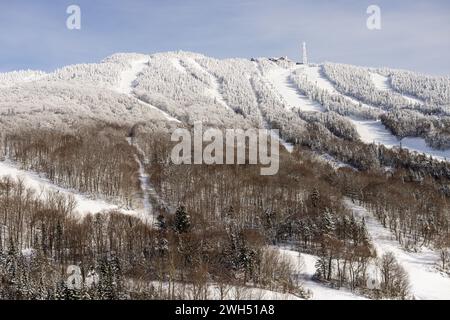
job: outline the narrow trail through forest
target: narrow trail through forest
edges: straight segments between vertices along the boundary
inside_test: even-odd
[[[422,247],[419,252],[410,252],[405,250],[395,238],[393,234],[389,229],[385,228],[371,212],[365,208],[352,202],[350,199],[346,199],[344,203],[353,213],[359,219],[364,219],[370,237],[379,257],[388,252],[392,252],[408,274],[411,286],[410,289],[415,299],[427,300],[446,299],[450,299],[450,277],[439,272],[436,267],[439,262],[439,257],[438,253],[426,247]]]

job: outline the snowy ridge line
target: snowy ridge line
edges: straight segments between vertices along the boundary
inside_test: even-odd
[[[42,71],[28,70],[21,70],[19,71],[14,71],[10,72],[0,73],[0,88],[8,88],[16,85],[30,82],[37,81],[44,78],[48,74]]]
[[[15,164],[10,161],[0,161],[0,177],[10,177],[16,180],[21,180],[26,187],[35,190],[38,194],[39,198],[45,200],[46,196],[49,192],[54,192],[68,196],[73,196],[76,203],[74,210],[81,218],[90,213],[94,214],[106,211],[116,210],[124,214],[134,215],[142,219],[141,215],[134,211],[130,210],[126,210],[119,206],[100,199],[90,199],[88,196],[76,191],[61,187],[55,184],[48,179],[43,177],[37,173],[19,169]]]
[[[389,229],[383,227],[376,217],[365,208],[352,202],[349,198],[344,201],[345,206],[351,210],[358,219],[365,219],[367,229],[378,255],[382,255],[388,252],[392,252],[398,261],[408,273],[411,286],[410,289],[414,298],[424,300],[433,300],[450,299],[450,277],[443,275],[436,270],[436,266],[439,259],[439,254],[428,248],[422,247],[421,252],[416,253],[406,251],[399,243]]]

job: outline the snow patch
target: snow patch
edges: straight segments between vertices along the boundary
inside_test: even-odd
[[[439,273],[435,268],[439,258],[438,254],[428,248],[422,248],[422,251],[417,253],[407,251],[403,249],[390,231],[382,226],[380,222],[367,210],[363,207],[354,204],[351,200],[347,199],[344,203],[349,207],[358,219],[365,219],[366,226],[378,255],[380,256],[388,252],[392,252],[400,264],[404,267],[408,274],[411,286],[410,290],[416,299],[431,300],[450,299],[450,278]]]
[[[19,179],[23,181],[24,185],[28,188],[35,190],[41,199],[46,200],[46,195],[50,192],[54,192],[68,196],[73,196],[76,202],[75,211],[78,215],[82,217],[89,213],[94,214],[105,211],[117,210],[125,214],[131,214],[136,215],[136,212],[122,209],[116,205],[105,202],[107,201],[96,199],[90,199],[79,193],[57,186],[47,179],[42,177],[36,173],[19,169],[12,163],[5,161],[0,161],[0,177],[5,177],[9,176],[15,180]]]
[[[356,294],[344,288],[338,289],[331,288],[312,279],[316,271],[316,263],[319,257],[312,255],[298,252],[290,249],[278,247],[273,247],[283,256],[289,259],[294,269],[298,274],[301,279],[303,288],[311,291],[313,295],[310,299],[315,300],[367,300],[367,298]]]
[[[269,72],[267,78],[279,94],[280,94],[291,110],[298,107],[301,111],[310,112],[322,112],[324,111],[323,107],[319,104],[311,100],[300,92],[296,86],[291,80],[290,77],[292,71],[291,69],[275,68]]]
[[[392,87],[390,81],[389,77],[381,75],[381,74],[375,72],[371,72],[370,75],[372,81],[374,85],[378,90],[383,91],[389,91],[397,93]],[[409,95],[401,94],[403,97],[405,99],[412,104],[419,104],[419,105],[423,104],[423,102],[416,98],[412,97]]]
[[[220,91],[221,85],[218,79],[210,72],[201,66],[198,62],[191,58],[190,58],[186,60],[188,61],[188,63],[202,73],[207,75],[210,77],[211,81],[211,88],[207,89],[206,94],[216,100],[219,104],[228,109],[234,113],[234,109],[230,107],[223,97],[223,96]]]
[[[401,146],[406,149],[431,156],[439,161],[450,160],[450,150],[440,150],[434,149],[428,146],[423,138],[415,137],[408,137],[401,139],[399,139],[394,135],[382,124],[380,120],[363,120],[350,117],[351,122],[354,124],[361,140],[366,143],[372,143],[381,144],[389,148]]]

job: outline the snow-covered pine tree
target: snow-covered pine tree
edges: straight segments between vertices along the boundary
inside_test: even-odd
[[[179,206],[176,211],[175,213],[174,226],[175,231],[180,234],[185,233],[189,231],[191,227],[191,220],[190,215],[186,212],[186,208],[183,206]]]

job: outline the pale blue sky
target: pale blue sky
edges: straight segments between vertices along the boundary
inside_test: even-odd
[[[310,59],[315,62],[329,61],[371,66],[389,66],[433,74],[450,75],[450,2],[446,0],[425,1],[389,0],[317,0],[313,1],[289,0],[118,0],[0,0],[0,72],[18,69],[40,69],[48,71],[64,65],[85,62],[96,62],[115,52],[139,52],[150,53],[173,50],[189,50],[216,57],[288,56],[297,59],[300,53],[300,41],[307,41]],[[369,4],[380,5],[382,12],[382,31],[369,31],[366,27],[366,10]],[[66,28],[66,8],[72,4],[80,5],[82,12],[82,30],[72,32]]]

